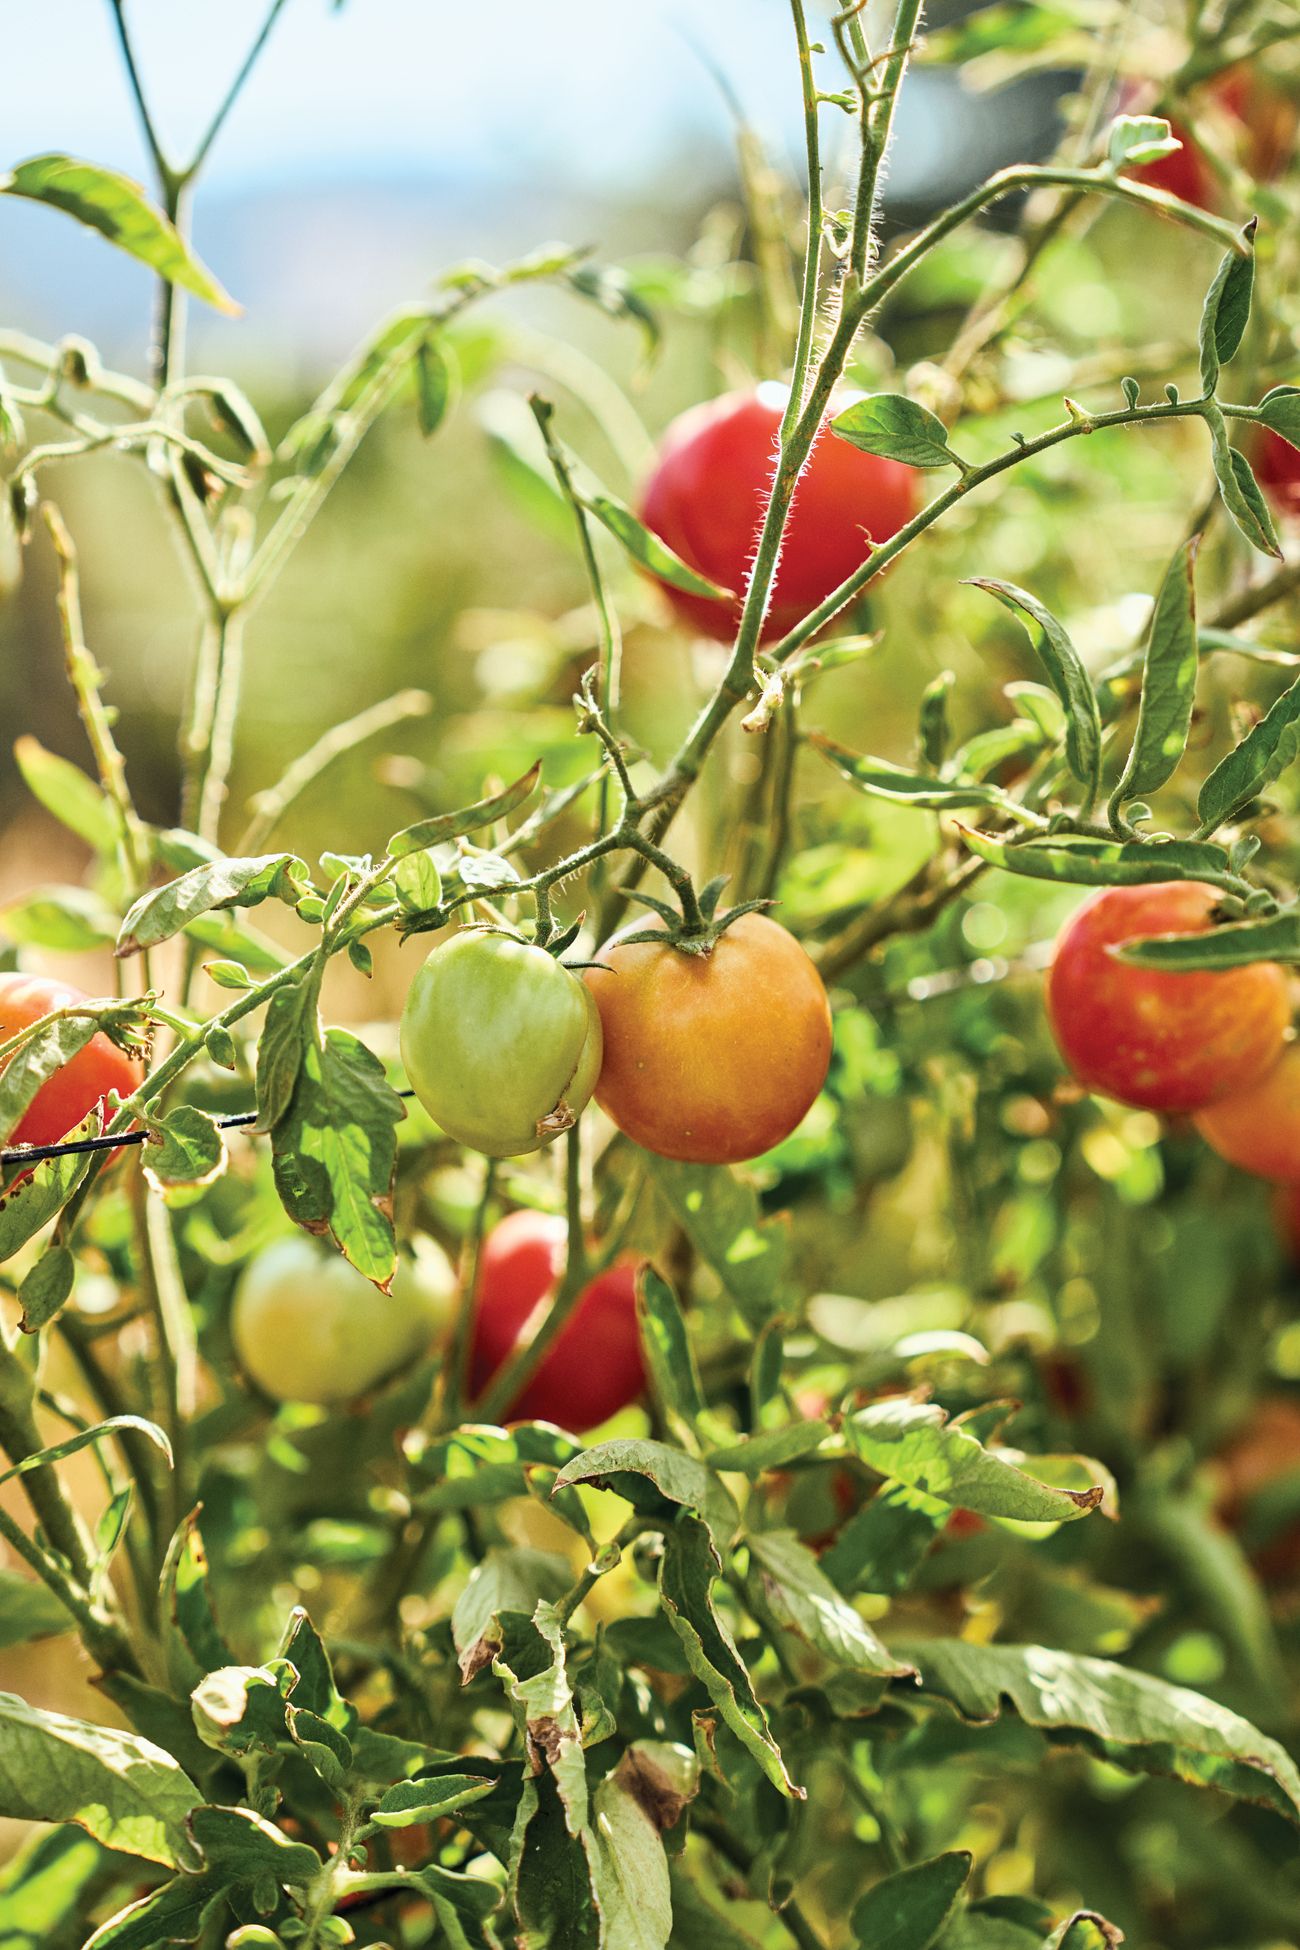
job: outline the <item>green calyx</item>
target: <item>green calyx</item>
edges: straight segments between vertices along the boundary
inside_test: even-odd
[[[650,943],[668,945],[683,953],[699,957],[708,957],[723,932],[744,915],[765,910],[775,903],[769,899],[760,899],[738,904],[717,915],[717,902],[730,877],[722,874],[709,881],[696,897],[688,880],[683,890],[682,913],[654,897],[641,892],[630,892],[629,897],[649,907],[663,919],[664,929],[650,928],[618,936],[619,945]],[[692,906],[697,910],[693,917],[689,911]]]

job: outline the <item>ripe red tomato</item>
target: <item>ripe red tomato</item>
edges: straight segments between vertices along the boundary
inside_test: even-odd
[[[642,497],[641,519],[690,566],[736,594],[733,603],[697,597],[662,584],[677,614],[694,630],[723,641],[733,638],[773,476],[787,388],[768,382],[751,391],[728,394],[684,412],[666,429],[659,463]],[[764,642],[784,635],[864,562],[871,544],[886,541],[910,520],[918,508],[918,473],[898,462],[865,453],[822,429],[796,490],[762,638]],[[834,413],[850,404],[856,393],[835,398]]]
[[[1108,947],[1138,936],[1205,931],[1218,897],[1212,887],[1185,881],[1146,886],[1101,889],[1082,903],[1062,929],[1047,980],[1047,1012],[1058,1047],[1073,1076],[1088,1087],[1137,1107],[1173,1112],[1197,1112],[1258,1080],[1280,1057],[1290,1016],[1286,979],[1277,964],[1266,963],[1218,972],[1175,973],[1129,967],[1106,952]]]
[[[95,1104],[112,1088],[125,1098],[134,1092],[144,1076],[144,1065],[121,1050],[101,1031],[81,1050],[67,1061],[38,1091],[7,1144],[44,1146],[56,1143],[85,1118]],[[49,1012],[89,1000],[84,991],[49,979],[14,973],[0,974],[0,1042],[6,1041]]]
[[[1300,516],[1300,452],[1288,441],[1271,429],[1261,427],[1252,446],[1251,462],[1258,481],[1280,512],[1295,517]]]
[[[816,1099],[828,1071],[831,1049],[831,1011],[820,977],[804,949],[785,929],[761,914],[750,912],[725,929],[706,958],[654,943],[608,944],[598,956],[610,969],[592,968],[585,975],[602,1017],[605,1056],[594,1097],[623,1133],[656,1154],[679,1161],[714,1164],[742,1162],[770,1149],[793,1131]]]
[[[607,1420],[641,1394],[645,1380],[634,1293],[636,1264],[622,1263],[609,1268],[586,1286],[569,1318],[522,1394],[510,1407],[510,1419],[545,1419],[579,1435]],[[482,1243],[477,1272],[471,1387],[476,1398],[508,1357],[529,1339],[534,1316],[539,1319],[564,1271],[567,1246],[567,1223],[560,1217],[522,1209],[504,1218]]]
[[[1300,1183],[1300,1044],[1291,1043],[1258,1083],[1232,1094],[1198,1114],[1194,1121],[1203,1138],[1216,1152],[1244,1170],[1283,1185]]]

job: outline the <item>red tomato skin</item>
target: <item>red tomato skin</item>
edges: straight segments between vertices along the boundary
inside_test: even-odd
[[[1109,946],[1137,936],[1205,931],[1218,897],[1214,889],[1191,881],[1102,889],[1083,902],[1061,930],[1046,987],[1047,1014],[1058,1047],[1072,1075],[1088,1087],[1133,1106],[1172,1113],[1195,1113],[1256,1082],[1280,1056],[1291,1015],[1283,970],[1271,962],[1218,972],[1169,973],[1126,966],[1105,951]]]
[[[1122,173],[1135,181],[1166,192],[1206,212],[1215,212],[1220,201],[1216,176],[1188,128],[1180,122],[1170,121],[1170,133],[1183,144],[1182,148],[1150,163],[1127,169]]]
[[[56,1143],[84,1119],[95,1104],[112,1088],[124,1097],[134,1093],[144,1075],[143,1065],[119,1049],[103,1032],[99,1032],[40,1088],[7,1144],[43,1146]],[[0,974],[0,1041],[6,1041],[45,1014],[89,1000],[85,992],[54,980],[17,973]]]
[[[1258,1082],[1246,1089],[1234,1092],[1194,1117],[1195,1125],[1211,1148],[1239,1168],[1281,1185],[1300,1185],[1300,1044],[1292,1042]]]
[[[1300,452],[1279,434],[1268,428],[1260,428],[1252,449],[1251,460],[1258,481],[1280,512],[1293,517],[1300,517]]]
[[[597,957],[614,972],[592,967],[585,974],[600,1011],[606,1044],[595,1100],[625,1134],[652,1152],[683,1163],[737,1163],[761,1155],[792,1133],[816,1099],[829,1067],[832,1038],[830,1007],[820,977],[801,945],[785,929],[761,914],[744,915],[721,934],[707,958],[652,943],[610,944]]]
[[[564,1328],[521,1395],[510,1405],[509,1420],[547,1420],[577,1434],[596,1427],[636,1399],[644,1388],[645,1376],[635,1302],[635,1262],[613,1265],[588,1285]],[[524,1210],[506,1216],[484,1240],[479,1259],[470,1385],[476,1398],[514,1349],[540,1302],[548,1299],[563,1274],[567,1248],[567,1224],[561,1217]]]
[[[783,386],[763,385],[752,391],[732,393],[687,410],[669,426],[662,442],[660,460],[645,489],[640,510],[643,521],[690,566],[737,594],[733,603],[694,596],[661,583],[678,616],[695,631],[726,642],[734,637],[772,481],[786,394]],[[918,508],[918,473],[900,462],[869,455],[826,431],[824,422],[797,487],[761,641],[781,637],[862,564],[869,551],[868,534],[877,543],[887,540],[910,520]]]

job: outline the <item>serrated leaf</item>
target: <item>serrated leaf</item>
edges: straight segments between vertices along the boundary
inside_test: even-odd
[[[947,429],[938,417],[918,402],[905,395],[887,392],[868,395],[854,402],[831,421],[832,433],[865,453],[898,461],[923,470],[963,465],[948,445]]]
[[[17,1128],[41,1087],[67,1062],[89,1043],[98,1032],[94,1020],[66,1019],[51,1024],[7,1061],[0,1071],[0,1144],[6,1143]]]
[[[241,310],[188,246],[178,230],[151,201],[142,187],[124,174],[57,153],[29,158],[0,177],[0,192],[47,204],[75,218],[148,266],[168,282],[181,285],[218,310],[235,317]]]
[[[673,1290],[648,1261],[637,1272],[635,1284],[637,1313],[642,1347],[653,1394],[662,1407],[671,1410],[690,1426],[705,1406],[681,1307]]]
[[[1073,1520],[1090,1513],[1103,1499],[1100,1485],[1081,1491],[1049,1488],[987,1448],[936,1404],[905,1397],[888,1397],[846,1418],[843,1432],[853,1450],[876,1471],[943,1502],[993,1517],[1035,1522]]]
[[[115,953],[122,958],[168,939],[211,910],[227,905],[252,906],[273,895],[293,905],[311,888],[305,863],[288,852],[243,859],[225,859],[200,865],[161,888],[141,896],[124,918]]]
[[[536,788],[542,766],[540,759],[530,770],[501,792],[454,812],[437,816],[400,831],[388,840],[386,852],[392,857],[399,858],[448,842],[503,819],[527,801]]]
[[[423,1778],[399,1783],[388,1790],[369,1818],[383,1827],[402,1827],[438,1820],[496,1790],[496,1780],[470,1775],[451,1774]]]
[[[307,1037],[291,1101],[271,1133],[275,1185],[291,1218],[314,1234],[330,1236],[355,1268],[386,1292],[396,1266],[396,1245],[392,1219],[392,1190],[396,1164],[396,1124],[406,1116],[405,1108],[385,1076],[383,1065],[359,1039],[341,1028],[329,1028],[322,1041]]]
[[[71,954],[88,952],[116,940],[120,919],[106,901],[92,890],[74,885],[49,884],[32,888],[18,899],[0,908],[0,931],[14,942],[46,948],[54,952]]]
[[[1300,959],[1300,910],[1294,907],[1264,920],[1225,923],[1198,934],[1138,937],[1111,950],[1119,960],[1135,966],[1174,970],[1218,970],[1265,961],[1295,962]]]
[[[928,1950],[955,1910],[960,1895],[970,1875],[974,1857],[966,1850],[948,1852],[898,1871],[872,1886],[852,1909],[851,1928],[863,1950]]]
[[[790,1236],[784,1219],[764,1217],[753,1185],[724,1168],[679,1163],[648,1153],[641,1155],[655,1183],[702,1259],[713,1269],[752,1330],[758,1331],[778,1310],[785,1283]]]
[[[1084,664],[1066,631],[1049,611],[1032,596],[1012,583],[992,578],[973,577],[965,580],[993,595],[1009,609],[1022,611],[1035,627],[1027,630],[1066,714],[1066,759],[1072,773],[1090,794],[1095,795],[1100,772],[1101,728],[1097,696]]]
[[[0,1693],[0,1812],[11,1818],[49,1822],[75,1821],[105,1846],[173,1867],[191,1855],[183,1825],[185,1815],[199,1800],[199,1791],[168,1753],[133,1734],[31,1707],[14,1695]]]
[[[762,1604],[780,1626],[795,1633],[823,1656],[856,1671],[874,1675],[896,1675],[910,1669],[891,1654],[821,1570],[813,1553],[788,1529],[746,1535],[751,1562],[750,1581],[755,1584]]]
[[[1007,795],[998,787],[978,783],[958,784],[942,783],[929,774],[914,774],[872,757],[859,754],[816,730],[808,735],[808,743],[822,754],[841,776],[864,792],[919,809],[946,811],[961,807],[1007,805]]]
[[[1185,748],[1194,703],[1199,660],[1193,570],[1200,537],[1196,535],[1177,551],[1161,584],[1147,642],[1138,723],[1125,771],[1114,800],[1157,791],[1175,771]]]
[[[1216,401],[1207,398],[1201,410],[1210,430],[1212,461],[1224,506],[1234,523],[1253,548],[1281,559],[1282,555],[1270,513],[1246,457],[1228,442],[1226,421]]]
[[[162,1133],[162,1144],[145,1143],[142,1158],[144,1173],[151,1188],[169,1203],[189,1203],[224,1173],[229,1158],[214,1116],[192,1105],[182,1104],[170,1112],[151,1131]]]
[[[731,600],[736,593],[719,585],[692,568],[652,531],[645,526],[629,507],[606,489],[579,492],[581,504],[602,523],[622,545],[632,560],[658,578],[685,592],[709,598]]]
[[[36,799],[67,828],[79,836],[97,853],[112,856],[120,835],[120,820],[115,806],[98,784],[73,763],[45,749],[34,736],[24,735],[14,741],[14,755],[24,780]]]
[[[1249,317],[1254,281],[1254,260],[1253,241],[1257,221],[1253,218],[1240,233],[1247,248],[1245,254],[1230,251],[1221,261],[1204,302],[1199,329],[1200,369],[1203,393],[1210,396],[1215,390],[1221,366],[1229,362],[1240,347]]]
[[[894,1648],[916,1666],[922,1690],[948,1700],[967,1721],[996,1721],[1007,1698],[1030,1726],[1074,1730],[1081,1744],[1123,1769],[1164,1774],[1274,1807],[1293,1822],[1300,1823],[1300,1775],[1285,1749],[1237,1715],[1212,1700],[1141,1671],[1090,1656],[1074,1655],[1036,1646],[977,1645],[954,1638],[908,1642]]]
[[[755,1477],[765,1470],[782,1468],[788,1462],[815,1450],[831,1433],[828,1423],[816,1420],[792,1423],[784,1427],[766,1431],[747,1437],[733,1445],[712,1451],[707,1459],[711,1468],[728,1472],[739,1472]]]
[[[637,1509],[650,1514],[672,1513],[682,1509],[698,1512],[707,1525],[720,1555],[739,1527],[739,1513],[732,1497],[713,1471],[695,1457],[661,1443],[643,1439],[623,1439],[598,1444],[584,1451],[559,1471],[559,1487],[582,1482],[613,1490]]]
[[[11,1257],[63,1207],[89,1168],[91,1153],[67,1153],[39,1163],[11,1185],[0,1191],[0,1264]],[[103,1125],[97,1109],[67,1135],[69,1143],[100,1135]]]
[[[28,1578],[15,1571],[0,1569],[0,1650],[38,1639],[75,1630],[75,1621],[45,1584]]]
[[[1062,836],[1049,842],[1034,840],[1022,845],[1008,845],[998,837],[973,830],[958,823],[966,846],[989,864],[1021,876],[1084,885],[1144,885],[1191,878],[1229,891],[1237,885],[1224,848],[1194,841],[1117,842]]]
[[[1169,122],[1156,117],[1120,115],[1111,123],[1107,139],[1107,160],[1115,166],[1138,167],[1179,151],[1183,143],[1173,135]]]
[[[1300,679],[1277,699],[1268,712],[1206,778],[1198,796],[1197,810],[1203,832],[1208,833],[1228,821],[1278,777],[1300,754]]]

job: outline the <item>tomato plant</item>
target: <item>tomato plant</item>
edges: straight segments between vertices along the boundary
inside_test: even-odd
[[[659,1156],[697,1163],[733,1163],[756,1157],[789,1136],[810,1109],[825,1081],[831,1053],[831,1014],[824,987],[806,952],[787,931],[761,914],[745,914],[724,929],[705,956],[650,942],[606,944],[586,978],[600,1011],[606,1048],[595,1099],[623,1133]]]
[[[388,1294],[378,1290],[344,1259],[300,1234],[277,1241],[255,1256],[242,1275],[232,1303],[231,1335],[240,1366],[248,1378],[275,1401],[329,1404],[352,1400],[423,1352],[448,1319],[455,1280],[445,1255],[429,1241],[418,1263],[405,1256],[400,1259]]]
[[[1196,1127],[1211,1148],[1242,1169],[1280,1184],[1300,1183],[1300,1048],[1293,1042],[1255,1084],[1233,1091],[1195,1116]]]
[[[517,1156],[540,1148],[573,1125],[590,1098],[601,1066],[601,1022],[581,982],[545,951],[506,934],[471,929],[433,949],[412,982],[401,1019],[400,1044],[406,1073],[420,1101],[448,1134],[491,1156]]]
[[[1182,122],[1170,119],[1170,132],[1182,145],[1180,149],[1132,170],[1134,179],[1179,198],[1203,210],[1214,210],[1221,200],[1217,176],[1191,130]]]
[[[604,1422],[641,1395],[645,1380],[635,1302],[635,1265],[622,1262],[601,1273],[582,1289],[573,1311],[508,1413],[513,1419],[540,1419],[580,1434]],[[505,1361],[523,1345],[563,1276],[567,1253],[567,1227],[564,1218],[523,1209],[504,1218],[485,1239],[480,1251],[475,1291],[471,1385],[478,1396]]]
[[[145,1074],[143,1064],[99,1031],[40,1087],[8,1140],[12,1144],[42,1146],[54,1143],[81,1122],[111,1089],[124,1098],[133,1094]],[[0,974],[0,1043],[8,1040],[54,1010],[73,1008],[90,999],[83,991],[63,983],[22,973]]]
[[[1080,1082],[1128,1104],[1171,1112],[1200,1111],[1257,1082],[1280,1057],[1291,1012],[1283,970],[1267,962],[1220,973],[1166,973],[1124,965],[1109,950],[1138,936],[1194,933],[1206,930],[1217,901],[1213,890],[1191,882],[1170,882],[1154,887],[1113,887],[1100,890],[1083,902],[1061,931],[1047,981],[1047,1009],[1054,1036],[1067,1066]]]
[[[686,411],[665,431],[657,464],[641,496],[641,518],[688,564],[737,596],[730,604],[663,585],[671,603],[685,621],[703,634],[728,641],[734,634],[779,450],[778,434],[789,394],[770,382],[750,392],[733,393]],[[862,561],[864,535],[883,543],[912,518],[918,503],[918,474],[899,462],[864,453],[823,431],[814,445],[796,491],[761,636],[764,641],[779,637],[834,590]],[[834,403],[832,412],[843,410],[856,395],[847,392]]]

